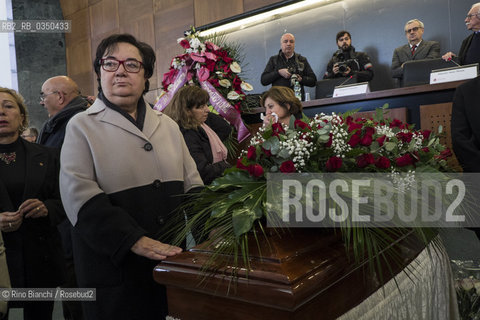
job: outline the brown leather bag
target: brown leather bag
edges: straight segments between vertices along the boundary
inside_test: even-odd
[[[0,290],[6,288],[11,288],[11,286],[9,274],[7,264],[6,255],[2,234],[0,230]],[[0,319],[1,319],[6,315],[7,311],[7,305],[8,301],[0,300]]]

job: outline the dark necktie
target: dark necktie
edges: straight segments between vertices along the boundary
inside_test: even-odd
[[[414,54],[416,49],[416,45],[413,45],[411,48],[411,53],[413,57]]]

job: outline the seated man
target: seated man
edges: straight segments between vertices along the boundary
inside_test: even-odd
[[[327,71],[325,72],[324,79],[331,79],[339,77],[345,77],[356,76],[356,82],[363,82],[370,81],[373,77],[373,66],[368,55],[363,52],[355,52],[355,48],[351,44],[351,36],[349,32],[344,30],[337,33],[336,38],[338,49],[334,54],[327,66]]]
[[[282,86],[294,89],[294,81],[291,79],[297,79],[301,87],[301,92],[302,100],[306,99],[305,98],[304,86],[315,87],[317,79],[313,71],[306,58],[297,53],[294,52],[295,46],[295,38],[291,33],[286,33],[281,38],[281,49],[278,55],[275,55],[270,58],[264,71],[261,76],[261,81],[262,85]]]
[[[392,58],[392,64],[391,66],[393,78],[403,78],[403,71],[404,63],[408,61],[414,60],[431,59],[440,58],[440,44],[436,41],[428,41],[421,39],[424,32],[424,25],[419,19],[414,19],[407,22],[404,29],[408,43],[395,49]]]

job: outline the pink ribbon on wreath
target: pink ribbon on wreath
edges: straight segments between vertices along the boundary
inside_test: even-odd
[[[154,109],[159,111],[163,111],[165,108],[170,102],[174,95],[187,81],[188,67],[184,66],[177,74],[170,90],[161,96],[156,103],[153,108]]]
[[[237,141],[241,142],[250,136],[250,133],[242,121],[240,113],[214,88],[210,82],[206,81],[202,81],[200,84],[202,88],[208,92],[209,96],[209,100],[212,106],[218,111],[220,115],[224,118],[232,125],[237,129]]]

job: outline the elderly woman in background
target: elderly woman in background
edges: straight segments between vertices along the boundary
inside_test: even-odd
[[[298,119],[302,119],[303,114],[302,111],[303,107],[300,101],[296,98],[293,90],[287,87],[273,86],[263,94],[260,102],[262,107],[266,108],[266,114],[263,121],[264,125],[278,122],[293,127],[293,122]]]
[[[143,95],[149,88],[149,79],[153,74],[155,54],[150,46],[126,34],[116,34],[103,39],[97,48],[94,67],[99,83],[99,96],[90,108],[72,118],[67,126],[65,141],[61,153],[61,164],[60,181],[62,198],[68,217],[74,226],[72,234],[74,259],[79,286],[96,288],[96,301],[83,303],[85,319],[163,319],[167,312],[165,288],[154,282],[152,273],[157,261],[182,252],[181,248],[157,241],[167,220],[185,218],[176,211],[182,200],[181,195],[203,182],[190,155],[178,126],[172,119],[152,109],[144,102]]]
[[[184,86],[175,94],[169,105],[165,108],[164,112],[178,123],[182,132],[189,150],[196,164],[204,184],[209,184],[216,178],[222,175],[224,170],[230,167],[230,164],[226,162],[227,156],[227,149],[223,143],[231,134],[232,129],[228,123],[221,117],[210,112],[207,104],[209,100],[209,93],[198,86]]]
[[[59,235],[55,226],[66,217],[60,199],[58,180],[59,165],[58,152],[52,149],[28,142],[20,137],[21,133],[28,127],[28,117],[26,107],[22,97],[12,89],[0,88],[0,229],[3,234],[10,277],[12,288],[53,288],[63,283],[64,267],[63,255]],[[9,307],[20,307],[24,309],[24,319],[52,319],[53,301],[10,301]]]

